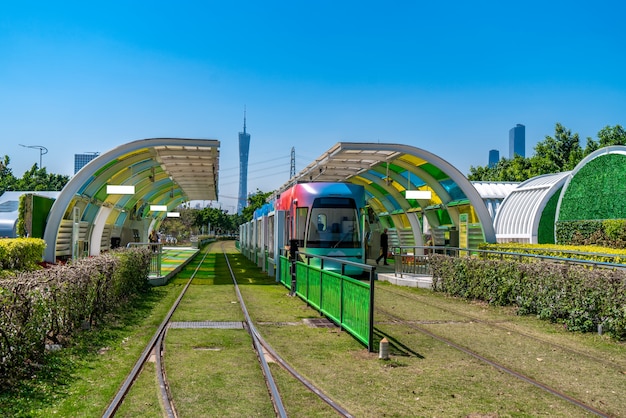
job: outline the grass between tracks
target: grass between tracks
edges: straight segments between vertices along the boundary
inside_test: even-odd
[[[406,325],[397,324],[380,313],[376,318],[376,338],[388,337],[391,341],[389,361],[381,360],[346,333],[334,328],[311,328],[301,320],[320,316],[241,257],[232,265],[238,271],[241,290],[249,311],[261,334],[290,364],[352,414],[359,417],[456,416],[589,416],[583,410],[477,360]],[[415,320],[417,324],[494,360],[506,360],[508,366],[532,377],[557,385],[567,393],[615,416],[623,416],[626,409],[626,370],[624,346],[599,336],[566,333],[557,327],[531,318],[515,316],[510,310],[493,308],[441,296],[427,290],[400,288],[377,281],[376,303],[398,316]],[[250,350],[251,339],[244,330],[169,329],[166,339],[166,366],[180,417],[225,416],[274,416],[265,391],[260,390],[261,373]],[[13,412],[22,407],[22,416],[99,416],[106,406],[181,289],[179,280],[154,290],[153,295],[129,318],[73,354],[59,354],[59,359],[58,375],[52,380],[24,391]],[[216,257],[216,270],[203,270],[174,317],[173,321],[242,321],[233,288],[222,286],[224,270]],[[289,416],[336,417],[332,410],[297,384],[288,374],[271,364]],[[131,391],[117,416],[160,416],[153,366],[149,364]],[[465,314],[508,327],[509,331],[465,318]],[[604,363],[593,362],[584,354],[601,359]],[[97,347],[109,348],[97,355]]]

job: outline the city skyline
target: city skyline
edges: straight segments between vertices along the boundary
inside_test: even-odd
[[[622,14],[626,6],[617,0],[596,4],[529,1],[522,6],[493,1],[476,4],[459,1],[445,4],[398,1],[393,7],[367,1],[305,4],[280,1],[271,5],[248,1],[238,3],[189,1],[179,5],[164,1],[136,2],[79,3],[71,0],[60,5],[42,1],[0,3],[0,122],[1,156],[8,155],[13,174],[19,177],[41,159],[37,149],[26,149],[18,145],[43,146],[50,151],[42,157],[43,167],[52,173],[72,176],[74,154],[106,151],[138,139],[164,137],[219,139],[220,143],[219,207],[236,212],[239,183],[238,133],[243,105],[253,123],[254,141],[250,143],[247,192],[272,191],[289,181],[292,146],[298,171],[339,142],[372,142],[408,144],[436,154],[467,175],[471,166],[485,166],[487,150],[505,148],[507,131],[521,121],[526,127],[526,151],[530,155],[536,143],[552,135],[558,122],[584,140],[607,126],[626,125],[626,79],[622,74],[626,59],[620,52],[626,33],[624,26],[606,20]],[[521,25],[509,25],[512,14]],[[567,22],[566,31],[554,22]]]

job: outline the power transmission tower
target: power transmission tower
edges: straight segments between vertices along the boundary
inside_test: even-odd
[[[296,173],[295,160],[295,149],[293,146],[291,149],[291,160],[290,175],[290,179],[295,177]]]

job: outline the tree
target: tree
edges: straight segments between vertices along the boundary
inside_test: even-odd
[[[218,234],[223,234],[235,232],[235,228],[228,213],[220,208],[207,207],[198,212],[196,219],[196,226],[206,226],[210,225],[210,228]]]
[[[0,160],[0,195],[4,193],[5,191],[9,190],[15,190],[14,186],[16,181],[15,177],[13,176],[12,171],[9,167],[10,159],[6,154],[1,162]]]
[[[37,164],[34,164],[31,169],[25,172],[22,178],[18,179],[15,184],[15,190],[26,191],[58,191],[62,190],[69,180],[69,176],[53,174],[48,174],[46,168],[38,168]]]
[[[14,176],[11,169],[9,168],[10,158],[5,155],[3,161],[0,161],[0,195],[6,191],[60,191],[69,181],[69,176],[64,175],[52,174],[47,173],[46,168],[38,168],[36,163],[19,179]]]
[[[254,211],[262,206],[267,203],[267,199],[271,196],[273,192],[261,192],[258,188],[255,194],[249,195],[248,200],[248,206],[242,209],[242,215],[246,223],[252,219]]]
[[[587,137],[587,144],[585,150],[585,155],[588,155],[600,148],[615,145],[626,145],[626,130],[620,125],[616,125],[613,127],[607,126],[601,129],[598,133],[598,141],[595,141],[591,138]]]
[[[485,166],[483,167],[470,167],[470,173],[467,178],[472,181],[508,181],[517,182],[525,180],[531,176],[530,175],[532,168],[529,160],[516,154],[513,159],[502,158],[497,164],[492,167]]]
[[[191,235],[197,235],[197,229],[195,225],[197,212],[200,212],[196,209],[193,209],[181,206],[177,208],[178,212],[180,213],[180,217],[176,218],[165,218],[162,222],[159,229],[162,234],[171,236],[175,238],[179,241],[184,240],[184,241],[189,240]]]
[[[577,133],[573,134],[559,123],[557,123],[555,129],[555,137],[546,136],[544,141],[536,144],[535,149],[536,164],[540,164],[540,168],[536,170],[542,174],[556,173],[573,169],[578,162],[583,158],[583,151],[580,145],[579,135]]]

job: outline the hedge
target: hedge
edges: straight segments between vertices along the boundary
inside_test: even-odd
[[[42,260],[46,244],[43,239],[35,238],[5,238],[0,240],[0,270],[17,270],[22,271],[35,269]]]
[[[481,257],[486,258],[501,259],[506,258],[506,254],[499,253],[508,253],[525,254],[590,261],[595,262],[619,264],[626,264],[626,249],[620,248],[615,248],[593,245],[580,245],[576,246],[570,245],[542,244],[508,243],[488,244],[480,244],[478,249],[499,252],[496,254],[482,253]],[[509,259],[516,259],[520,257],[511,256]],[[528,260],[533,260],[529,257]]]
[[[559,244],[568,245],[596,245],[614,248],[626,248],[626,219],[606,219],[604,220],[591,220],[559,221],[556,225],[556,239]]]
[[[626,271],[619,269],[590,269],[579,265],[554,263],[545,261],[523,262],[508,260],[483,259],[475,257],[452,257],[436,254],[430,258],[433,275],[433,289],[454,296],[485,301],[492,305],[505,306],[517,306],[517,314],[524,315],[532,314],[542,319],[563,324],[570,331],[592,332],[600,330],[619,340],[626,340]]]
[[[44,358],[46,344],[58,344],[70,340],[73,334],[84,328],[104,323],[111,313],[123,307],[136,296],[149,288],[147,281],[151,254],[147,247],[123,249],[93,257],[81,259],[66,265],[59,265],[27,273],[19,273],[14,278],[0,280],[0,388],[4,379],[14,379],[27,375],[35,364],[40,363]]]

